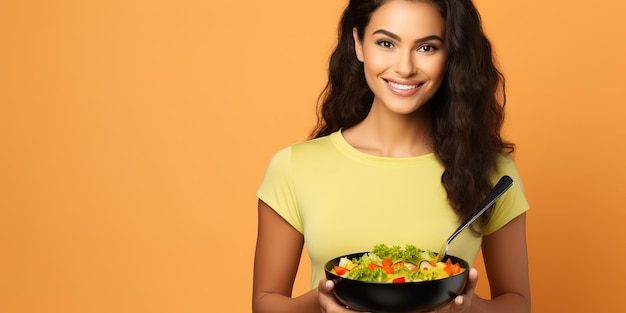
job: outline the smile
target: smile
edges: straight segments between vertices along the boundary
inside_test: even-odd
[[[410,97],[418,93],[422,86],[424,86],[425,82],[415,82],[412,84],[405,84],[388,80],[385,79],[390,91],[394,94],[398,96],[405,97]]]
[[[420,86],[422,84],[407,85],[396,83],[389,81],[386,82],[392,87],[399,90],[409,90],[414,89]]]

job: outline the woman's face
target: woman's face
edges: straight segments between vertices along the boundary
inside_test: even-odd
[[[373,109],[385,109],[398,114],[410,114],[414,112],[430,99],[436,93],[442,82],[445,71],[447,55],[444,45],[445,27],[445,22],[435,6],[426,2],[401,0],[390,0],[378,8],[372,15],[369,23],[364,30],[363,40],[359,40],[356,29],[353,32],[357,57],[364,65],[365,76],[368,84],[375,96],[373,105]]]

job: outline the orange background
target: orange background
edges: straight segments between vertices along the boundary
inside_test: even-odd
[[[250,312],[253,252],[256,233],[256,190],[271,155],[285,145],[305,139],[313,124],[316,98],[325,82],[325,66],[334,41],[337,22],[346,1],[211,1],[189,0],[37,1],[1,0],[0,5],[0,312]],[[508,81],[508,117],[504,134],[519,145],[516,156],[532,208],[527,218],[534,312],[617,311],[625,290],[623,224],[625,219],[623,193],[626,159],[623,76],[626,72],[626,23],[623,17],[626,5],[619,1],[526,1],[476,0]],[[296,295],[307,290],[308,263],[303,261],[304,273],[297,278]],[[484,295],[488,287],[483,279],[478,292]]]

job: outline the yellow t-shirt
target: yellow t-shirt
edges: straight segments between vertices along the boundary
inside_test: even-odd
[[[307,251],[312,263],[311,288],[315,288],[320,280],[324,278],[324,264],[331,259],[342,255],[368,251],[376,244],[401,245],[412,244],[419,248],[437,251],[459,225],[460,221],[448,203],[445,190],[440,182],[444,168],[433,154],[404,158],[379,157],[363,153],[348,144],[339,131],[328,136],[292,145],[276,153],[269,164],[263,180],[257,192],[258,197],[272,208],[298,231],[304,235]],[[493,233],[529,208],[515,163],[510,157],[503,155],[499,161],[499,173],[493,178],[494,184],[503,175],[509,175],[515,183],[497,202],[490,221],[482,230],[485,235]],[[447,253],[462,258],[473,264],[483,239],[474,235],[467,229],[454,239]]]

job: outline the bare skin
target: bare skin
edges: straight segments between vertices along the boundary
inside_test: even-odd
[[[430,121],[428,117],[428,112],[422,109],[408,116],[389,112],[374,112],[377,110],[384,111],[378,106],[374,105],[371,112],[362,122],[351,128],[342,131],[342,135],[351,146],[360,151],[367,154],[386,157],[412,157],[427,154],[433,152],[432,142],[428,134],[430,130]]]
[[[320,313],[320,305],[318,301],[318,290],[314,289],[307,293],[295,298],[291,298],[292,290],[304,243],[304,237],[266,204],[259,200],[258,211],[258,232],[254,265],[253,298],[252,308],[254,313],[290,313],[294,312],[311,313]]]

